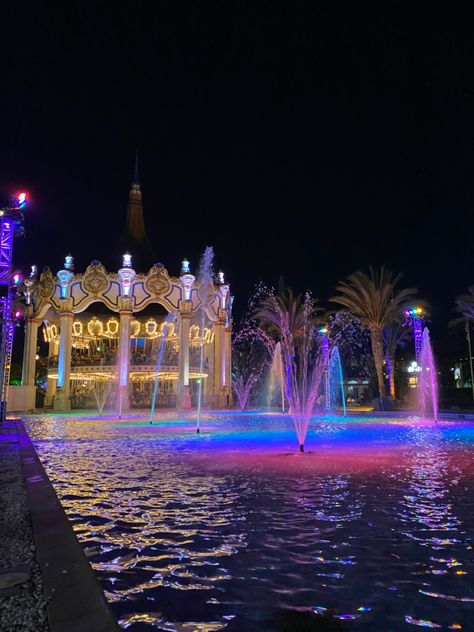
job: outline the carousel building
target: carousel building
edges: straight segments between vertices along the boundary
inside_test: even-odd
[[[147,266],[154,254],[145,233],[141,190],[136,174],[130,192],[126,226],[121,243],[121,267],[115,272],[108,271],[100,261],[93,261],[83,273],[75,273],[73,256],[66,256],[63,268],[55,274],[46,267],[38,278],[34,266],[31,276],[23,282],[25,330],[21,386],[10,386],[8,406],[12,410],[30,410],[35,407],[38,363],[42,363],[46,390],[44,405],[58,411],[66,411],[72,408],[116,408],[119,400],[123,409],[150,407],[156,384],[156,405],[168,407],[189,408],[195,404],[199,387],[204,402],[213,407],[229,406],[231,395],[231,294],[221,271],[216,279],[199,280],[191,273],[189,262],[183,259],[179,276],[171,276],[161,262]],[[38,358],[38,345],[47,348],[47,358]],[[144,266],[141,272],[135,270],[137,262]]]

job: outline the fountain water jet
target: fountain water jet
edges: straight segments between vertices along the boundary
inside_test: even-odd
[[[286,398],[289,404],[289,412],[293,419],[299,445],[300,452],[304,452],[304,445],[310,418],[312,414],[326,367],[317,330],[315,326],[315,317],[318,309],[312,296],[308,293],[303,297],[295,297],[292,291],[288,290],[286,294],[276,296],[272,293],[262,300],[255,314],[271,331],[277,332],[281,346],[285,372],[285,386]]]
[[[153,422],[155,413],[156,400],[158,391],[159,379],[159,374],[162,364],[163,355],[166,344],[166,340],[168,332],[170,322],[175,318],[175,314],[171,311],[167,316],[163,324],[162,329],[162,334],[158,351],[156,369],[156,375],[154,385],[150,417],[150,425]]]
[[[205,324],[207,300],[210,286],[213,283],[212,278],[212,266],[214,254],[212,247],[207,246],[201,259],[198,275],[202,306],[201,309],[201,332],[203,332]],[[202,398],[204,358],[204,345],[201,341],[200,354],[200,378],[198,384],[198,398],[197,407],[196,430],[198,435],[200,432],[201,411],[202,405]]]
[[[421,350],[419,356],[419,363],[421,370],[418,376],[417,396],[419,413],[423,418],[431,410],[434,419],[437,423],[438,417],[438,395],[436,371],[436,367],[432,350],[428,328],[425,328],[422,335],[422,341]]]
[[[275,346],[275,341],[247,315],[243,321],[233,340],[232,362],[232,387],[242,411],[246,408],[251,393],[260,383],[263,373],[267,373],[273,357]]]
[[[330,354],[328,371],[329,387],[328,391],[329,395],[329,408],[331,412],[333,412],[338,399],[338,391],[340,391],[340,395],[344,418],[347,416],[342,367],[339,351],[336,344],[332,349]]]
[[[95,380],[93,388],[93,392],[97,405],[99,416],[101,416],[108,396],[111,390],[111,380],[107,379],[99,379],[101,378]]]
[[[276,391],[278,387],[281,395],[281,407],[283,414],[285,411],[285,387],[284,370],[283,366],[281,346],[280,342],[277,342],[273,352],[269,375],[269,405],[270,407]]]

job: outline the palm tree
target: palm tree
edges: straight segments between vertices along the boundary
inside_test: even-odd
[[[455,326],[463,322],[464,322],[468,346],[472,392],[474,401],[474,371],[472,357],[470,325],[470,321],[474,321],[474,286],[470,286],[468,289],[469,294],[465,294],[458,296],[455,300],[456,307],[455,308],[457,312],[461,314],[461,316],[451,321],[450,326]]]
[[[401,320],[395,320],[394,322],[384,328],[383,333],[386,362],[388,371],[389,383],[389,391],[392,399],[396,399],[395,376],[394,368],[395,362],[396,348],[405,346],[408,341],[412,339],[412,328],[410,327],[404,326]]]
[[[386,396],[386,390],[383,373],[384,356],[383,351],[383,329],[398,319],[418,291],[414,288],[399,290],[397,286],[401,278],[400,274],[395,276],[389,271],[384,268],[374,269],[370,266],[369,273],[358,271],[350,275],[335,288],[340,294],[332,297],[331,301],[338,303],[360,320],[362,326],[370,331],[372,351],[377,375],[379,395],[381,398]]]
[[[474,320],[474,286],[470,286],[468,289],[469,294],[464,294],[457,297],[455,301],[456,307],[455,306],[456,311],[460,313],[463,317],[453,322],[457,323],[461,321],[465,321],[463,319]]]
[[[306,347],[309,342],[310,329],[318,322],[317,315],[323,310],[315,305],[316,301],[310,297],[295,296],[292,290],[288,288],[279,295],[270,294],[261,301],[254,312],[254,317],[261,322],[270,335],[274,336],[280,343],[287,375],[286,386],[287,390],[286,395],[290,402],[291,378],[291,367],[295,362],[296,354],[300,355],[302,359],[301,368],[304,375],[306,375],[306,369],[304,365],[308,356]],[[293,388],[293,394],[299,389]]]

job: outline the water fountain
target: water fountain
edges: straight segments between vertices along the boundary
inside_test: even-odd
[[[269,408],[272,404],[274,399],[278,397],[278,393],[280,394],[281,402],[281,409],[284,414],[285,410],[285,385],[283,364],[281,346],[280,342],[277,342],[274,349],[269,374],[268,397]]]
[[[167,336],[170,323],[174,320],[175,316],[174,312],[170,312],[167,316],[163,324],[162,329],[162,335],[160,341],[157,357],[156,370],[156,374],[154,384],[150,417],[150,425],[153,422],[155,413],[156,401],[158,392],[159,378],[159,374],[161,369],[163,357],[164,349],[165,349]]]
[[[241,410],[245,409],[251,393],[263,383],[263,376],[268,374],[268,368],[271,364],[274,355],[275,343],[271,337],[249,317],[245,317],[233,340],[232,363],[232,385],[234,393],[238,399]]]
[[[286,399],[289,405],[289,412],[293,419],[299,445],[300,452],[304,452],[304,445],[310,418],[313,412],[315,401],[319,395],[321,382],[326,368],[326,364],[321,349],[320,338],[314,322],[318,310],[314,300],[309,293],[303,297],[295,297],[290,289],[286,294],[278,296],[272,293],[262,300],[254,315],[266,325],[270,331],[277,332],[281,347],[284,366]]]
[[[436,371],[436,367],[432,350],[428,328],[423,329],[421,349],[419,356],[419,363],[421,370],[418,375],[417,396],[419,414],[424,417],[431,412],[435,421],[438,419],[438,395]]]
[[[214,254],[212,247],[207,246],[201,259],[198,276],[202,304],[201,311],[201,332],[204,331],[206,316],[206,308],[209,291],[209,289],[213,282],[212,277],[212,266]],[[198,382],[198,399],[197,406],[196,433],[200,433],[201,412],[202,406],[203,373],[204,365],[204,344],[201,342],[200,353],[200,378]]]
[[[329,403],[328,408],[333,413],[336,406],[340,404],[342,406],[344,418],[347,416],[342,367],[339,351],[336,344],[332,349],[330,354],[328,366],[328,375],[329,389],[328,387]]]
[[[96,378],[92,390],[97,404],[97,408],[100,416],[101,416],[106,402],[109,395],[111,391],[112,380],[106,378],[102,379],[100,378]]]

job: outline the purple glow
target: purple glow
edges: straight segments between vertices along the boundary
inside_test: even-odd
[[[417,362],[419,359],[423,343],[423,323],[422,319],[418,318],[413,318],[413,329],[415,348],[415,353]]]
[[[437,386],[436,367],[430,341],[429,331],[426,327],[422,336],[422,344],[419,358],[421,367],[421,371],[418,378],[418,402],[420,415],[424,417],[431,411],[436,422],[438,418],[438,393]]]

